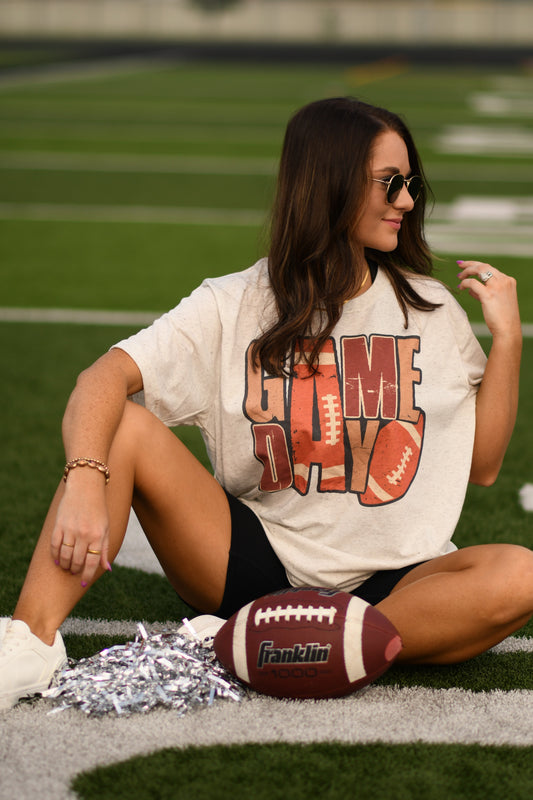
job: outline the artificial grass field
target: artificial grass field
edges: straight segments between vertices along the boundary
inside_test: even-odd
[[[532,195],[533,150],[506,151],[505,142],[516,128],[533,137],[531,98],[533,75],[526,66],[513,69],[412,67],[406,62],[386,61],[377,65],[307,66],[170,63],[97,78],[64,74],[58,82],[0,84],[0,261],[3,307],[164,311],[176,303],[205,277],[243,269],[264,253],[265,224],[284,127],[290,114],[305,102],[329,95],[354,94],[403,114],[415,134],[438,205],[466,196],[516,198],[517,215],[502,228],[501,247],[533,224],[523,207]],[[82,798],[260,798],[289,796],[427,798],[530,798],[533,788],[531,749],[417,743],[412,745],[254,745],[164,752],[80,776],[73,787]],[[0,321],[0,361],[3,395],[3,428],[0,479],[0,616],[11,613],[45,511],[64,464],[59,425],[66,398],[79,371],[135,327],[54,324]],[[531,546],[531,514],[520,507],[518,491],[532,481],[533,341],[525,339],[521,400],[517,427],[499,479],[490,490],[471,486],[455,539],[458,545],[506,541]],[[78,605],[76,616],[103,619],[179,620],[191,610],[179,603],[164,578],[117,566]],[[532,690],[531,652],[483,656],[465,665],[434,669],[394,668],[380,680],[385,685],[461,688],[478,692]],[[530,258],[463,249],[438,250],[437,276],[455,287],[456,259],[475,256],[517,276],[524,323],[533,323],[533,281]],[[503,143],[486,152],[445,152],[438,144],[444,132],[474,125],[482,142],[484,130]],[[69,654],[76,658],[96,652],[115,638],[66,636]],[[482,94],[506,99],[505,114],[480,115],[474,100]],[[205,458],[195,431],[179,430],[199,458]],[[483,321],[479,308],[469,297],[460,297],[474,322]],[[533,636],[531,622],[519,635]]]

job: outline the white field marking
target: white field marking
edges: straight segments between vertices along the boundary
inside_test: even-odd
[[[507,185],[513,183],[524,183],[531,184],[533,180],[533,167],[529,164],[491,164],[489,169],[486,164],[473,163],[464,164],[443,164],[429,162],[425,163],[425,172],[431,185],[433,180],[458,182],[473,181],[477,183],[493,182],[501,182]]]
[[[432,247],[436,252],[467,253],[480,253],[490,255],[512,255],[530,257],[533,238],[533,197],[500,197],[460,196],[450,204],[437,204],[427,223],[428,238]]]
[[[510,92],[482,92],[474,93],[467,98],[468,105],[480,116],[509,117],[517,117],[524,118],[533,117],[533,98],[530,90],[521,89]]]
[[[73,616],[67,618],[60,629],[63,634],[72,634],[88,636],[92,635],[125,636],[134,637],[138,629],[138,621],[130,620],[116,620],[86,619]],[[521,652],[533,652],[533,637],[510,636],[487,652],[496,655]],[[157,631],[163,628],[176,629],[181,626],[182,620],[174,620],[160,621],[152,623],[140,620],[148,632]],[[4,630],[9,617],[0,617],[0,641]],[[194,617],[189,621],[194,624]]]
[[[186,156],[174,155],[110,153],[59,153],[55,151],[28,151],[0,150],[0,168],[9,169],[36,170],[168,173],[195,174],[216,174],[275,175],[277,159],[265,157]],[[478,182],[533,183],[533,168],[520,165],[491,165],[490,170],[484,165],[475,164],[461,165],[447,165],[427,163],[424,169],[430,180],[448,181],[471,180]]]
[[[36,203],[0,203],[0,218],[7,219],[42,221],[133,223],[200,225],[217,226],[215,225],[255,227],[264,223],[266,219],[265,211],[251,209],[197,208],[160,206],[60,204]]]
[[[159,623],[149,623],[143,620],[136,621],[130,620],[113,620],[85,619],[74,617],[70,617],[61,625],[60,630],[62,634],[71,634],[87,636],[92,635],[121,636],[127,636],[133,640],[138,631],[138,622],[141,622],[148,632],[156,631],[162,628],[168,628],[172,630],[176,630],[182,625],[182,620],[176,620]]]
[[[491,198],[463,197],[450,204],[439,204],[428,222],[428,237],[435,252],[450,253],[481,253],[485,255],[514,255],[527,257],[531,256],[531,242],[533,238],[533,225],[522,223],[533,219],[533,198]],[[230,225],[238,227],[260,227],[266,223],[267,213],[259,209],[222,209],[172,207],[160,206],[62,204],[44,203],[0,203],[0,218],[16,220],[99,223],[103,222],[128,223],[203,225]]]
[[[0,307],[0,322],[54,323],[67,324],[126,326],[148,326],[164,312],[120,311],[73,309],[33,308],[14,308]]]
[[[514,233],[510,227],[505,232],[498,228],[492,232],[487,229],[483,231],[466,230],[464,225],[440,225],[431,224],[427,226],[428,240],[433,251],[438,254],[460,254],[465,258],[467,254],[471,254],[474,259],[480,253],[484,257],[505,256],[530,257],[532,250],[532,234],[525,231]]]
[[[155,555],[133,509],[131,509],[125,536],[122,546],[114,562],[120,566],[140,569],[145,572],[151,574],[156,574],[164,576],[164,570]]]
[[[7,169],[28,170],[167,173],[190,174],[212,174],[275,175],[278,159],[266,157],[241,157],[112,153],[93,153],[79,152],[59,153],[55,151],[0,150],[0,168]],[[430,179],[444,181],[473,180],[477,182],[531,183],[533,179],[533,169],[520,165],[492,165],[489,170],[485,165],[446,165],[429,163],[425,170]]]
[[[428,221],[451,222],[462,222],[469,225],[473,223],[485,223],[492,228],[495,224],[522,223],[530,223],[525,229],[531,234],[533,227],[533,196],[491,196],[461,195],[449,204],[437,203]]]
[[[497,645],[492,648],[489,652],[496,655],[503,654],[521,652],[533,652],[533,637],[526,637],[512,636],[507,638]]]
[[[533,131],[525,127],[515,126],[497,126],[493,127],[481,125],[449,125],[435,139],[435,148],[438,152],[456,154],[462,153],[471,155],[502,154],[508,157],[522,157],[533,153]]]
[[[90,310],[82,309],[56,309],[0,307],[0,322],[75,324],[121,326],[142,326],[149,325],[164,312],[122,311]],[[478,336],[486,337],[490,336],[488,329],[484,323],[471,323],[474,333]],[[533,324],[523,323],[522,328],[524,338],[533,338]]]
[[[519,494],[520,503],[525,511],[533,511],[533,484],[526,484],[520,489]]]
[[[71,800],[70,783],[78,773],[172,747],[282,742],[291,743],[341,742],[347,744],[382,742],[390,744],[418,743],[529,747],[533,744],[533,691],[472,692],[459,689],[437,690],[419,687],[406,688],[371,686],[365,690],[335,700],[284,700],[257,695],[239,703],[220,702],[181,717],[171,710],[157,710],[124,718],[108,715],[92,718],[74,710],[50,715],[52,701],[42,699],[32,704],[25,704],[3,714],[0,742],[3,796],[27,799],[37,797],[41,800]]]
[[[172,58],[168,58],[163,55],[146,58],[119,57],[111,59],[67,62],[48,65],[44,64],[0,76],[0,90],[18,87],[60,83],[120,75],[158,71],[172,68],[177,62]]]
[[[214,175],[275,175],[276,159],[241,157],[243,158],[207,156],[135,155],[119,153],[90,154],[86,153],[23,152],[0,151],[0,169],[64,171],[166,173]]]

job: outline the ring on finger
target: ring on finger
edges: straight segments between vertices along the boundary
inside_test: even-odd
[[[65,542],[62,542],[62,546],[68,547],[70,548],[74,548],[75,545],[74,544],[70,544]]]
[[[479,278],[483,284],[485,284],[493,277],[493,273],[489,271],[486,271],[479,274]]]
[[[101,554],[101,550],[97,550],[88,548],[87,551],[87,553],[92,554]]]

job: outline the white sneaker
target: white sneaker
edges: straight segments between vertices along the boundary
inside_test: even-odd
[[[0,650],[1,648],[2,643],[6,630],[7,630],[7,626],[11,619],[10,617],[0,617]]]
[[[57,631],[53,645],[49,646],[45,644],[31,632],[27,624],[19,619],[8,622],[3,639],[0,643],[0,710],[6,710],[15,705],[20,698],[42,692],[49,687],[53,676],[56,671],[66,665],[67,657],[61,634]]]
[[[196,638],[201,641],[214,637],[218,631],[227,620],[211,615],[201,615],[190,620],[187,620],[178,630],[179,634],[187,636],[192,639]]]

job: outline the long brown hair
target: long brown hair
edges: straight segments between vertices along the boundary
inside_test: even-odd
[[[262,365],[267,373],[280,376],[291,371],[287,359],[304,337],[313,337],[314,345],[311,352],[302,354],[312,371],[316,371],[319,352],[341,316],[343,303],[357,292],[363,279],[364,257],[376,260],[388,272],[407,325],[408,307],[429,311],[437,306],[421,298],[405,277],[405,269],[428,276],[432,271],[432,257],[422,232],[427,192],[424,188],[413,209],[404,218],[396,250],[392,253],[361,251],[354,240],[353,230],[364,206],[370,185],[369,162],[376,135],[388,130],[396,131],[406,144],[412,173],[423,176],[422,166],[410,132],[402,120],[393,113],[348,97],[340,97],[317,101],[305,106],[293,116],[287,127],[281,158],[271,224],[271,241],[268,260],[270,280],[276,303],[277,321],[255,341],[252,353],[253,364]]]

